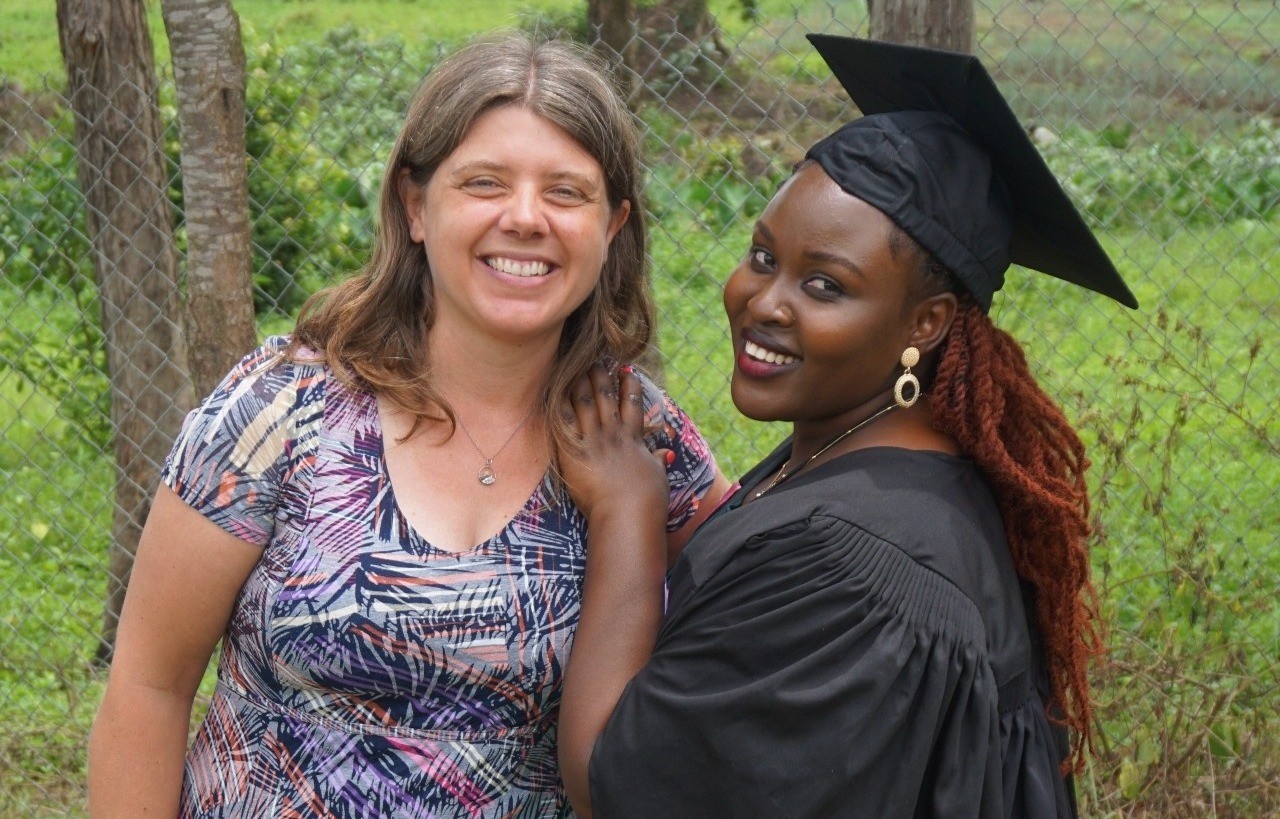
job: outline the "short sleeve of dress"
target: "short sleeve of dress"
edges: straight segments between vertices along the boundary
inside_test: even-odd
[[[694,423],[661,388],[646,376],[638,373],[644,389],[645,427],[650,431],[645,439],[650,449],[668,449],[675,455],[667,469],[670,492],[670,501],[667,531],[672,532],[681,528],[697,511],[703,497],[715,479],[717,467],[709,446]]]
[[[324,369],[319,365],[298,364],[282,357],[288,338],[275,336],[243,358],[206,399],[188,415],[161,472],[161,480],[186,503],[227,532],[247,542],[264,547],[271,538],[283,492],[309,456],[322,408],[320,400]]]

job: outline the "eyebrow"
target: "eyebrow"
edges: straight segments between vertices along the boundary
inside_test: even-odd
[[[476,172],[501,173],[511,171],[507,165],[490,160],[480,159],[457,166],[450,174],[450,179]],[[550,180],[556,182],[571,182],[593,193],[601,187],[600,182],[592,177],[572,171],[557,171],[547,175]]]
[[[830,264],[844,268],[860,278],[864,278],[867,276],[859,264],[841,255],[817,250],[806,250],[803,255],[810,260]],[[757,222],[756,229],[768,243],[776,244],[776,237],[763,222]]]

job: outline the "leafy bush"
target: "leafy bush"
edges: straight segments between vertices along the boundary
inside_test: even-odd
[[[0,264],[5,286],[0,308],[7,321],[0,333],[0,376],[7,370],[21,376],[18,382],[53,399],[57,415],[72,426],[63,444],[93,453],[104,449],[110,441],[109,395],[90,249],[80,221],[83,206],[75,175],[75,150],[69,138],[70,118],[63,117],[52,135],[30,152],[6,156],[0,175]]]
[[[70,137],[71,123],[69,115],[59,118],[54,134],[28,151],[6,156],[0,169],[0,250],[0,265],[6,279],[32,288],[47,284],[69,285],[78,290],[93,286],[93,275],[88,243],[80,221],[82,202],[75,171],[75,150]]]
[[[427,60],[408,54],[402,40],[365,42],[350,28],[329,33],[322,41],[281,48],[265,43],[249,54],[246,137],[249,160],[249,188],[254,239],[257,314],[292,315],[307,296],[340,274],[356,269],[366,258],[372,238],[371,223],[384,162],[410,94],[425,72]]]
[[[1205,141],[1173,129],[1155,144],[1135,149],[1129,146],[1129,133],[1108,131],[1093,135],[1080,131],[1070,132],[1045,150],[1046,160],[1093,223],[1107,230],[1134,229],[1169,237],[1181,227],[1217,225],[1243,219],[1268,220],[1280,217],[1280,125],[1267,118],[1254,118],[1238,134],[1220,135]]]
[[[774,151],[769,159],[764,150],[748,139],[732,134],[709,139],[702,137],[672,116],[645,112],[647,150],[650,157],[662,157],[650,165],[646,191],[648,208],[656,226],[662,229],[669,218],[681,223],[684,217],[692,217],[696,224],[718,238],[740,225],[752,223],[759,215],[780,184],[790,173]]]

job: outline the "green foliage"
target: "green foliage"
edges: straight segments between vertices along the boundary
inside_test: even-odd
[[[47,284],[66,285],[77,291],[93,287],[93,273],[88,242],[83,229],[83,203],[75,171],[75,149],[71,139],[71,117],[64,114],[56,120],[54,133],[36,144],[32,150],[8,154],[0,163],[0,202],[7,204],[0,212],[0,265],[7,280],[31,287],[42,287]]]
[[[646,195],[650,219],[651,257],[658,312],[659,345],[664,357],[667,386],[715,446],[716,456],[725,474],[740,475],[785,435],[784,426],[759,424],[741,419],[728,394],[728,380],[732,365],[732,348],[723,319],[721,285],[746,252],[754,221],[789,172],[771,146],[731,135],[705,140],[676,117],[655,111],[645,111],[648,156],[661,158],[650,166]]]
[[[741,18],[744,22],[753,23],[759,23],[761,19],[759,0],[738,0],[739,10]]]
[[[20,388],[34,390],[54,401],[54,413],[76,431],[65,443],[83,453],[96,454],[108,446],[110,439],[109,396],[90,249],[82,227],[83,201],[76,183],[74,147],[63,132],[69,130],[69,118],[64,116],[54,134],[30,152],[6,156],[0,176],[0,236],[0,267],[4,272],[4,289],[0,293],[0,312],[7,320],[0,332],[0,377],[13,372]]]
[[[21,295],[7,285],[0,297],[0,314],[7,316],[8,324],[0,333],[0,377],[10,373],[15,376],[16,391],[30,390],[50,400],[56,417],[70,426],[72,432],[61,443],[64,449],[86,457],[94,457],[109,449],[111,438],[109,385],[106,373],[105,351],[97,318],[97,300],[95,291],[68,287],[29,288]]]
[[[99,691],[87,662],[97,645],[95,628],[101,617],[102,563],[111,522],[112,469],[105,411],[107,387],[100,360],[86,370],[76,336],[87,329],[80,306],[65,290],[23,288],[15,282],[0,279],[0,314],[9,318],[0,333],[0,478],[7,490],[0,494],[0,527],[6,534],[0,556],[0,690],[0,814],[11,816],[56,815],[81,801],[78,782],[68,782],[69,772],[78,780],[84,765],[84,728],[95,709]]]
[[[1096,674],[1099,757],[1082,782],[1086,815],[1115,815],[1121,806],[1161,817],[1200,817],[1216,799],[1222,816],[1266,816],[1278,794],[1250,783],[1273,781],[1280,768],[1280,749],[1271,727],[1280,716],[1273,689],[1280,667],[1280,627],[1271,598],[1280,558],[1271,546],[1278,519],[1272,488],[1280,483],[1280,438],[1273,422],[1280,384],[1261,373],[1274,373],[1277,362],[1267,319],[1256,306],[1280,303],[1280,261],[1273,252],[1274,232],[1270,225],[1244,219],[1227,225],[1183,229],[1168,240],[1136,232],[1103,237],[1145,309],[1133,314],[1042,276],[1014,276],[998,300],[997,322],[1021,340],[1043,385],[1062,403],[1084,438],[1093,462],[1089,482],[1096,512],[1093,558],[1105,620],[1111,629],[1111,652]]]
[[[536,35],[555,36],[563,37],[581,43],[589,43],[593,38],[593,33],[587,18],[585,3],[556,8],[534,7],[523,9],[518,15],[520,29]]]
[[[1244,219],[1271,220],[1280,216],[1280,124],[1262,117],[1251,120],[1237,132],[1223,132],[1205,141],[1174,129],[1153,144],[1139,147],[1130,146],[1131,128],[1106,130],[1093,139],[1086,133],[1074,130],[1045,150],[1046,159],[1091,221],[1107,230],[1140,228],[1166,237],[1186,226],[1210,226]]]
[[[365,41],[352,29],[330,32],[321,42],[279,48],[264,44],[250,54],[246,125],[257,313],[294,314],[305,298],[337,276],[354,270],[366,259],[372,238],[372,219],[383,163],[409,95],[430,63],[408,54],[402,40]],[[376,72],[359,69],[365,64],[379,66]]]
[[[777,154],[766,145],[764,149],[743,138],[729,136],[708,140],[700,137],[669,115],[646,113],[649,155],[663,155],[663,159],[650,167],[647,202],[652,218],[660,228],[670,219],[692,217],[698,226],[718,239],[735,227],[753,222],[790,171],[781,164]]]

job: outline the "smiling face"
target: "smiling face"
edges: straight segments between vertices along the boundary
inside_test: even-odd
[[[750,250],[726,283],[723,299],[733,335],[735,361],[732,382],[733,402],[744,415],[757,420],[790,420],[817,436],[837,434],[885,404],[901,368],[898,363],[904,348],[922,338],[909,260],[896,258],[888,246],[893,223],[879,210],[845,193],[814,163],[788,180],[763,212],[755,229]]]
[[[610,209],[604,174],[598,161],[556,125],[518,105],[504,105],[481,114],[457,148],[440,164],[425,187],[414,184],[405,173],[399,184],[412,239],[425,247],[437,309],[432,335],[457,334],[464,340],[485,336],[520,343],[535,340],[555,344],[566,318],[587,299],[598,281],[609,243],[630,214],[629,202]]]

